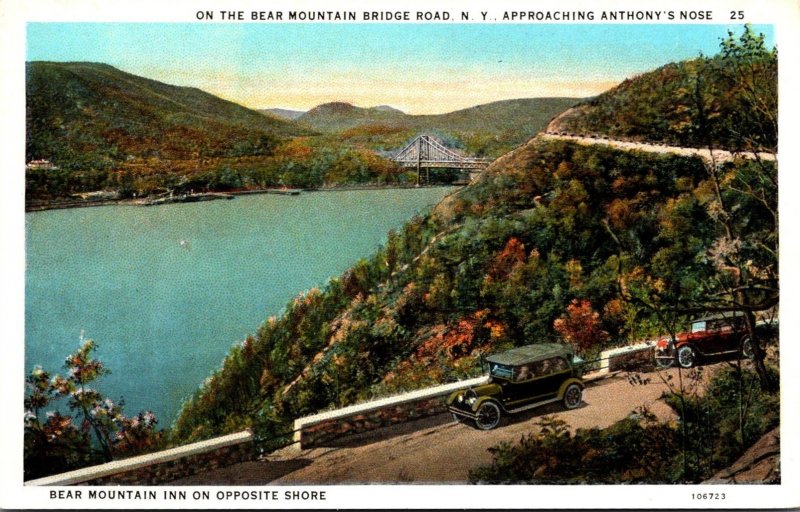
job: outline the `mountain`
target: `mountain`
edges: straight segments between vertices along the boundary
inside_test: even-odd
[[[296,120],[309,126],[313,129],[323,132],[339,132],[359,126],[370,124],[386,123],[393,124],[402,123],[406,115],[398,110],[375,107],[371,108],[361,108],[345,102],[332,102],[319,105],[313,108],[301,116]]]
[[[296,120],[310,129],[339,136],[350,143],[382,151],[399,150],[407,140],[423,132],[434,134],[452,146],[478,156],[497,156],[522,143],[546,127],[548,122],[556,115],[580,101],[575,98],[531,98],[499,101],[438,115],[409,115],[391,107],[384,106],[368,108],[360,108],[347,103],[338,102],[319,105]]]
[[[380,111],[392,112],[403,113],[402,111],[398,109],[388,105],[378,105],[380,106],[371,107],[374,109]]]
[[[747,301],[768,303],[777,282],[777,167],[770,161],[733,160],[724,166],[710,166],[699,157],[665,153],[661,147],[629,149],[537,136],[494,161],[478,179],[444,199],[430,214],[410,220],[400,231],[390,233],[385,246],[321,288],[312,290],[290,301],[281,317],[268,319],[252,336],[233,348],[221,366],[185,404],[172,432],[178,440],[192,441],[253,426],[263,438],[276,438],[290,431],[292,419],[329,408],[472,376],[480,372],[480,355],[524,344],[563,340],[575,344],[588,361],[612,344],[625,344],[659,334],[688,320],[682,311],[734,303],[738,276],[749,275]],[[516,100],[445,114],[453,124],[505,123],[494,112],[513,112],[538,100]],[[350,120],[379,115],[373,111],[341,103],[320,106],[306,114],[311,118]],[[622,113],[643,108],[652,98],[628,96],[616,106]],[[656,114],[629,121],[639,131],[650,129],[640,124],[662,119]],[[729,109],[736,96],[721,94],[714,98],[720,109]],[[688,129],[700,134],[706,120],[699,118]],[[678,94],[678,85],[666,82],[659,88]],[[632,78],[630,87],[644,87],[637,78]],[[747,56],[737,56],[737,63],[749,62]],[[406,119],[396,113],[381,114]]]
[[[26,64],[27,135],[26,160],[48,159],[60,167],[68,169],[105,169],[137,159],[182,160],[212,157],[234,157],[269,154],[281,139],[305,132],[291,123],[264,115],[195,88],[175,86],[127,73],[106,64],[82,62],[30,62]]]
[[[261,109],[258,111],[267,114],[286,120],[295,120],[304,114],[305,114],[305,111],[277,108],[272,108],[268,109]]]

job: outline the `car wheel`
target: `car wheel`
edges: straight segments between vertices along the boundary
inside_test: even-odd
[[[580,386],[576,384],[572,384],[567,387],[564,394],[563,402],[566,409],[575,409],[581,404],[582,400],[582,390]]]
[[[741,353],[745,358],[752,359],[754,358],[754,354],[753,343],[750,337],[747,336],[743,338],[741,345]]]
[[[677,356],[677,360],[680,367],[685,368],[691,368],[695,363],[695,354],[693,349],[689,346],[686,345],[678,349]]]
[[[672,367],[674,363],[674,357],[665,357],[667,352],[658,353],[657,351],[654,358],[655,366],[660,369],[666,369]]]
[[[476,413],[475,425],[482,430],[489,430],[495,427],[499,424],[501,416],[500,408],[494,402],[488,401],[480,405]]]

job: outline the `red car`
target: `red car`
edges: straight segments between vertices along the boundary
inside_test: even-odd
[[[741,315],[719,315],[693,320],[689,331],[677,334],[675,342],[669,336],[663,337],[657,341],[655,352],[655,362],[657,366],[664,368],[672,366],[675,362],[683,368],[690,368],[696,364],[700,358],[730,354],[736,354],[748,358],[753,358],[752,341],[745,331]]]

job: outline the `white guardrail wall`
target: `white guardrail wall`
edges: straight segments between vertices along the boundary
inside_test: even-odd
[[[83,484],[100,485],[155,485],[200,472],[254,459],[256,454],[253,444],[253,435],[249,430],[158,452],[124,459],[25,482],[25,486],[58,486]]]

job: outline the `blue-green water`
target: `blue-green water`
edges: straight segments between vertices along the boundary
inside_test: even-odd
[[[38,364],[52,372],[62,372],[63,359],[78,347],[81,331],[100,345],[95,355],[113,372],[97,382],[96,388],[113,399],[124,397],[128,416],[146,408],[155,411],[162,425],[170,425],[181,404],[220,363],[232,344],[240,342],[270,315],[280,313],[290,298],[312,286],[322,286],[362,257],[366,257],[385,242],[387,232],[439,201],[450,188],[323,192],[291,196],[269,195],[241,196],[234,200],[152,207],[114,206],[26,213],[26,371]]]

